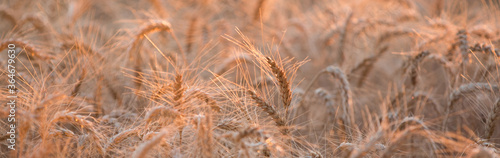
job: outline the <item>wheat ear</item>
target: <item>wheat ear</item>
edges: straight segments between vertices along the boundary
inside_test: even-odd
[[[4,49],[8,48],[9,44],[13,44],[17,47],[23,48],[26,52],[26,54],[27,54],[34,57],[38,59],[45,60],[53,59],[56,58],[50,55],[44,54],[33,46],[34,45],[29,44],[28,42],[17,39],[7,39],[9,40],[5,40],[0,43],[0,51],[4,50]]]
[[[4,6],[0,6],[0,16],[1,16],[9,21],[12,25],[13,26],[15,26],[17,23],[17,19],[14,15],[13,11],[8,8]]]
[[[263,9],[265,9],[265,6],[266,0],[259,0],[256,7],[254,11],[254,15],[252,16],[254,16],[253,21],[255,23],[259,22],[261,20],[261,16],[264,11]]]
[[[234,131],[239,129],[240,127],[241,129],[241,122],[237,121],[239,120],[233,119],[224,119],[220,121],[216,126],[217,128],[230,131]]]
[[[377,142],[381,140],[385,134],[384,131],[380,130],[379,130],[369,138],[368,142],[365,143],[359,150],[360,151],[353,152],[355,153],[351,156],[349,157],[354,158],[360,158],[365,156],[371,149],[373,147],[377,144]]]
[[[213,110],[217,112],[219,112],[221,111],[221,107],[218,106],[217,101],[206,92],[200,89],[191,89],[187,91],[191,92],[190,93],[190,94],[187,98],[186,96],[186,101],[188,101],[192,99],[193,98],[197,98],[202,101],[209,105],[212,111]]]
[[[351,20],[353,16],[353,12],[350,12],[345,21],[344,24],[342,31],[340,33],[339,46],[338,51],[340,60],[339,65],[343,65],[343,63],[346,59],[345,50],[346,41],[348,29],[350,29],[351,21]]]
[[[493,134],[493,133],[495,129],[495,124],[499,116],[500,112],[500,99],[497,99],[495,102],[493,109],[493,110],[489,115],[489,116],[486,122],[486,130],[485,139],[488,140],[490,139]]]
[[[339,155],[341,155],[341,157],[346,157],[344,158],[350,157],[354,150],[356,150],[358,148],[356,144],[346,142],[342,142],[334,151],[334,154]]]
[[[149,123],[153,121],[156,117],[160,116],[174,118],[181,116],[183,116],[184,115],[175,109],[164,106],[158,106],[148,110],[148,111],[145,117],[146,122]]]
[[[139,51],[136,56],[134,60],[132,56],[132,51],[137,50],[135,49],[140,49],[140,45],[142,41],[143,38],[148,34],[159,32],[163,31],[171,33],[171,34],[175,39],[175,37],[172,31],[171,25],[169,22],[162,20],[158,21],[154,21],[146,24],[141,27],[135,34],[132,41],[130,46],[127,49],[128,54],[130,55],[130,59],[131,61],[135,61],[135,77],[139,80],[136,84],[136,88],[138,89],[140,88],[142,84],[142,80],[139,78],[142,71],[140,67],[142,62],[141,59],[141,54]],[[185,55],[183,51],[182,52],[181,50],[184,61],[187,61]],[[181,46],[178,48],[182,50]]]
[[[420,62],[426,57],[431,54],[427,51],[422,51],[414,57],[413,57],[409,60],[405,69],[405,75],[409,70],[410,81],[412,86],[415,87],[417,86],[418,81],[418,77],[417,70]]]
[[[446,107],[446,112],[444,118],[442,128],[444,132],[446,130],[446,126],[448,119],[450,111],[453,109],[455,103],[466,94],[475,93],[473,92],[480,91],[485,91],[498,92],[500,88],[496,85],[492,85],[488,83],[469,83],[471,84],[466,84],[461,86],[450,94],[448,103]]]
[[[148,152],[153,149],[156,145],[160,144],[163,138],[167,135],[167,131],[166,130],[162,130],[162,132],[161,132],[155,136],[155,137],[148,141],[142,144],[133,152],[132,157],[135,158],[145,158]]]
[[[341,88],[342,104],[344,112],[344,116],[347,120],[350,127],[355,124],[353,109],[353,104],[351,91],[349,82],[346,75],[345,74],[340,68],[333,66],[328,66],[325,70],[334,78],[335,78],[339,80],[341,84]],[[346,115],[350,115],[351,117],[346,116]]]
[[[291,103],[292,97],[292,93],[290,87],[290,85],[284,70],[282,67],[278,66],[276,62],[269,57],[266,57],[267,62],[269,65],[269,66],[274,74],[279,86],[280,91],[283,104],[285,108],[285,111],[288,111],[288,109]]]
[[[286,124],[282,117],[279,116],[279,114],[274,107],[270,105],[266,102],[258,95],[253,91],[251,90],[246,90],[247,93],[250,97],[257,105],[259,107],[271,117],[274,121],[278,127],[285,127]],[[287,133],[286,130],[282,130],[282,133]]]
[[[118,144],[120,143],[131,135],[133,134],[135,134],[133,133],[137,131],[137,128],[131,128],[133,129],[128,129],[121,132],[113,136],[110,140],[109,144],[107,146],[107,150],[109,150],[113,145]]]
[[[174,104],[174,107],[177,107],[183,104],[184,102],[184,96],[185,88],[183,86],[183,78],[182,74],[177,73],[175,77],[174,83],[173,86],[172,91],[174,94],[173,100]]]
[[[328,111],[329,117],[332,118],[335,116],[336,110],[334,106],[334,99],[333,95],[331,95],[326,89],[319,87],[321,88],[316,89],[315,91],[315,95],[322,97],[325,102],[326,106],[329,110]]]

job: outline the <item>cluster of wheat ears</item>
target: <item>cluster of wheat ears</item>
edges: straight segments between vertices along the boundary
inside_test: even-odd
[[[500,44],[500,12],[498,0],[263,0],[248,1],[238,0],[153,0],[143,1],[121,0],[50,0],[44,1],[9,0],[0,2],[0,39],[1,87],[7,86],[7,46],[15,43],[17,50],[16,66],[17,100],[16,113],[17,133],[15,150],[7,149],[9,124],[7,119],[10,109],[6,106],[0,107],[0,157],[288,157],[490,157],[500,157],[500,89],[500,52],[497,48]],[[9,101],[7,89],[2,88],[0,101],[4,106]]]

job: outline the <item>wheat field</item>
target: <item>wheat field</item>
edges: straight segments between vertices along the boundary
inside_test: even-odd
[[[312,158],[335,157],[355,158],[366,157],[456,157],[487,158],[500,157],[500,49],[500,0],[216,0],[153,0],[143,1],[121,0],[49,0],[45,1],[3,0],[0,4],[0,68],[1,72],[0,109],[0,157],[97,157],[307,157]]]

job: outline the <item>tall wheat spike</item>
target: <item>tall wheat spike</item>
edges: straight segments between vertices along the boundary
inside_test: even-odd
[[[289,82],[284,70],[283,69],[282,67],[278,66],[276,62],[272,59],[270,57],[266,57],[266,60],[275,76],[275,77],[278,82],[279,87],[281,95],[282,101],[286,111],[287,111],[290,105],[292,98],[292,93],[291,91]]]

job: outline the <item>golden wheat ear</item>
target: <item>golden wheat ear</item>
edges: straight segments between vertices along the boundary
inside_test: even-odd
[[[468,94],[472,94],[478,91],[485,91],[494,93],[498,93],[500,89],[497,85],[493,85],[489,83],[468,83],[470,84],[465,84],[456,89],[451,93],[449,97],[448,104],[447,104],[444,118],[442,126],[442,130],[445,131],[450,112],[452,109],[453,111],[454,106],[458,100],[464,97]]]
[[[173,38],[177,41],[177,40],[169,22],[163,20],[159,20],[157,21],[152,21],[141,26],[136,32],[130,45],[127,49],[127,51],[130,57],[130,61],[134,61],[134,67],[135,75],[134,75],[138,80],[136,83],[136,89],[140,89],[142,85],[142,81],[140,78],[142,72],[141,65],[142,65],[141,54],[140,50],[142,41],[148,34],[151,34],[157,32],[162,32],[162,31],[170,33]],[[181,55],[185,63],[187,60],[184,52],[183,51],[181,46],[177,43],[178,46],[181,52]],[[137,51],[134,57],[133,55],[133,51]]]
[[[286,110],[289,108],[292,98],[292,93],[291,91],[289,82],[287,77],[283,68],[277,65],[277,64],[274,60],[269,57],[266,57],[266,61],[274,74],[279,86],[280,91],[283,104]]]
[[[250,90],[246,90],[246,92],[250,97],[257,105],[259,107],[265,112],[273,119],[277,126],[282,128],[287,126],[285,121],[280,115],[274,107],[270,105],[265,101],[257,94],[254,91]],[[282,133],[285,134],[289,132],[285,129],[282,129]]]
[[[149,151],[153,149],[156,146],[161,143],[163,139],[167,134],[168,133],[167,130],[163,129],[162,131],[155,136],[150,140],[143,143],[132,153],[132,157],[135,158],[145,158]]]
[[[17,18],[14,16],[14,12],[10,9],[5,6],[0,6],[0,16],[5,19],[9,21],[12,25],[13,26],[17,25]]]
[[[55,57],[51,55],[41,51],[36,48],[31,44],[29,42],[18,39],[9,39],[1,41],[0,46],[0,51],[1,51],[7,48],[9,44],[13,44],[18,48],[22,48],[20,49],[25,50],[28,55],[40,60],[46,61],[51,59],[55,59]]]
[[[486,122],[485,131],[485,135],[484,140],[485,138],[488,142],[489,141],[495,130],[496,120],[497,122],[500,112],[500,98],[495,101],[493,109],[489,114],[488,118]]]

